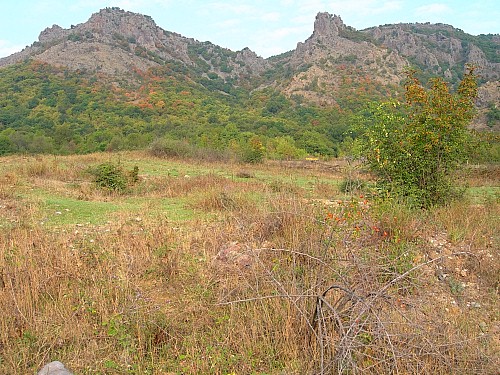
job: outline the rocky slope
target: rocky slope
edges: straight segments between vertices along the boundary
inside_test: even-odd
[[[55,25],[41,32],[38,41],[20,52],[0,60],[0,67],[23,61],[29,58],[79,71],[99,72],[112,77],[116,76],[129,77],[131,72],[142,71],[168,64],[178,64],[193,80],[213,89],[219,89],[222,85],[255,89],[272,86],[288,97],[327,106],[336,105],[349,95],[388,96],[393,94],[403,78],[403,68],[409,64],[418,66],[425,76],[440,75],[453,83],[458,83],[466,63],[479,65],[482,82],[478,104],[483,108],[499,108],[500,48],[500,35],[473,36],[451,26],[440,24],[404,24],[379,26],[360,31],[345,25],[339,16],[318,12],[312,35],[306,41],[298,43],[295,50],[265,60],[247,48],[237,52],[206,42],[200,42],[163,29],[157,26],[151,17],[126,11],[115,7],[104,9],[92,15],[87,22],[65,29]]]
[[[467,34],[460,30],[444,24],[417,23],[415,24],[408,24],[386,25],[367,29],[362,31],[379,43],[410,59],[411,61],[432,74],[441,74],[449,80],[457,79],[465,64],[470,63],[480,67],[482,77],[487,80],[500,79],[500,39],[498,35],[491,38],[491,45],[496,46],[489,59],[480,47],[480,43],[488,41],[486,36],[475,37]]]
[[[97,71],[108,74],[126,74],[135,69],[143,70],[164,64],[168,61],[180,62],[189,67],[198,67],[201,73],[215,72],[226,77],[230,71],[233,76],[259,73],[268,67],[266,61],[247,49],[235,52],[207,43],[202,43],[165,30],[157,26],[151,17],[126,11],[114,7],[104,9],[92,15],[87,22],[65,29],[55,25],[42,31],[37,42],[18,53],[0,60],[0,67],[22,61],[28,57],[53,65],[62,65],[74,70]]]
[[[372,40],[354,29],[344,24],[340,16],[323,13],[318,13],[314,26],[313,34],[303,43],[298,43],[297,48],[288,56],[281,59],[277,59],[277,63],[282,64],[294,73],[290,80],[282,82],[281,89],[288,95],[299,95],[316,102],[327,104],[335,104],[335,98],[343,85],[358,86],[364,87],[369,86],[387,86],[399,84],[402,78],[402,73],[408,61],[396,52],[375,45]]]

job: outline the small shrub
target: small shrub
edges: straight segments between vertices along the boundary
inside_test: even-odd
[[[296,194],[299,192],[299,188],[296,186],[290,183],[285,182],[278,180],[273,180],[275,181],[271,181],[268,185],[270,190],[274,193],[285,193]]]
[[[138,166],[134,166],[134,167],[128,174],[129,180],[131,183],[135,183],[139,181],[139,177],[138,174],[139,170]]]
[[[133,184],[138,181],[138,167],[136,166],[130,171],[124,171],[121,166],[110,162],[107,162],[100,164],[90,170],[90,172],[94,177],[93,181],[98,188],[114,192],[123,192],[129,184]]]
[[[257,136],[253,136],[255,137],[250,138],[247,143],[243,145],[241,155],[241,160],[246,163],[257,164],[263,162],[265,152],[265,148],[260,140]]]

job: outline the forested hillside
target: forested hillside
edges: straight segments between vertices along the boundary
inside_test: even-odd
[[[20,52],[0,60],[0,154],[19,153],[86,153],[94,151],[145,148],[156,140],[165,138],[206,150],[231,153],[247,159],[302,157],[306,155],[335,156],[355,138],[354,125],[369,115],[370,102],[400,98],[405,67],[411,65],[419,67],[422,79],[441,74],[453,85],[461,78],[466,63],[478,64],[481,83],[477,105],[480,112],[474,125],[490,132],[499,130],[499,37],[494,35],[474,37],[446,25],[390,25],[359,31],[345,25],[339,17],[324,13],[318,14],[311,37],[288,53],[264,60],[248,49],[235,52],[208,42],[200,42],[162,29],[149,17],[115,8],[107,8],[95,14],[85,23],[63,29],[56,25],[41,32],[39,40]]]
[[[281,157],[292,157],[301,150],[311,154],[334,155],[352,119],[352,111],[338,108],[322,108],[309,105],[299,105],[270,88],[250,93],[235,89],[228,94],[209,86],[218,84],[215,79],[198,85],[187,74],[175,70],[179,67],[167,65],[147,72],[134,72],[134,83],[124,82],[120,86],[96,74],[82,75],[64,68],[56,68],[43,63],[31,61],[3,69],[0,83],[1,99],[0,124],[0,153],[22,152],[39,153],[53,152],[60,153],[84,153],[101,150],[112,150],[144,148],[155,139],[167,135],[173,139],[186,140],[202,147],[241,150],[257,139],[269,150],[286,144],[289,155],[285,152]]]

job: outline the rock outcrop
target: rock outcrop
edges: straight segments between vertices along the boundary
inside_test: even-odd
[[[366,83],[365,77],[370,77],[370,81],[380,86],[395,85],[399,84],[402,78],[403,68],[409,63],[406,59],[388,49],[374,44],[370,38],[353,28],[345,25],[340,16],[327,13],[318,13],[314,25],[313,33],[306,41],[298,43],[297,47],[290,56],[286,56],[281,62],[295,73],[290,81],[282,83],[281,88],[287,96],[298,95],[321,105],[336,105],[335,95],[346,81],[352,82],[354,85]]]
[[[425,70],[434,75],[443,75],[450,80],[457,77],[463,70],[464,64],[470,63],[479,67],[481,76],[487,80],[498,80],[500,76],[500,64],[489,60],[482,49],[472,42],[473,38],[464,32],[449,25],[424,23],[412,23],[408,24],[386,25],[365,29],[363,33],[370,36],[379,43],[397,52],[404,57],[409,58]],[[496,47],[496,56],[500,51],[500,44],[498,38],[490,38]]]
[[[236,53],[207,42],[203,43],[176,33],[164,30],[156,25],[152,18],[148,16],[126,11],[114,7],[104,9],[92,15],[87,22],[73,26],[69,29],[64,29],[57,25],[47,28],[40,33],[38,41],[20,52],[0,60],[0,67],[20,62],[28,58],[32,58],[52,65],[65,66],[73,70],[79,70],[104,73],[110,75],[127,75],[134,70],[145,71],[150,68],[163,65],[169,62],[178,62],[189,67],[203,66],[205,73],[214,72],[223,77],[231,76],[252,75],[262,72],[270,66],[265,60],[248,49]]]

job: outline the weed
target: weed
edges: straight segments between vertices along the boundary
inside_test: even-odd
[[[454,278],[453,277],[449,277],[448,280],[448,284],[450,288],[450,290],[453,296],[458,297],[460,297],[462,294],[465,288],[465,287],[462,282],[458,281]]]
[[[348,178],[343,180],[340,184],[339,189],[342,193],[354,193],[354,194],[362,191],[366,186],[366,182],[363,180],[358,178],[354,179],[350,179]]]

